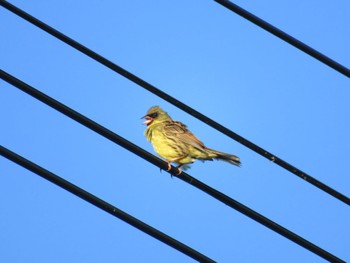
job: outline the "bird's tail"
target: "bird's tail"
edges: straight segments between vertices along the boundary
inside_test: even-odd
[[[210,153],[214,155],[216,155],[212,158],[219,160],[225,161],[235,165],[237,166],[241,166],[240,158],[234,155],[229,154],[225,153],[215,150],[207,148],[206,150]]]

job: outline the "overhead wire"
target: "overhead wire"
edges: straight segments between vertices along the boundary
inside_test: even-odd
[[[168,167],[167,163],[127,140],[99,124],[85,116],[63,104],[13,76],[2,70],[0,70],[0,78],[17,88],[47,105],[99,134],[117,144],[164,170]],[[310,251],[319,256],[327,260],[334,262],[345,262],[334,255],[303,238],[251,209],[213,188],[205,184],[184,172],[177,176],[178,169],[172,166],[169,172],[173,175],[199,189],[223,203],[245,215],[268,228]]]
[[[274,35],[279,38],[290,44],[300,50],[313,57],[319,61],[332,68],[342,74],[350,78],[350,69],[342,65],[334,60],[311,47],[290,35],[281,30],[267,22],[244,9],[228,0],[213,0],[216,2],[258,26]]]
[[[332,188],[306,173],[259,146],[241,136],[201,113],[173,97],[164,92],[147,82],[109,60],[69,37],[41,21],[15,6],[5,1],[0,0],[0,5],[15,14],[53,36],[107,67],[117,73],[121,75],[159,97],[181,109],[196,118],[224,134],[271,161],[321,190],[348,205],[350,205],[350,198]]]
[[[158,230],[138,219],[130,215],[109,203],[64,179],[27,159],[4,147],[0,145],[0,155],[36,174],[47,180],[71,193],[97,207],[114,216],[147,234],[171,247],[200,262],[205,262],[212,263],[217,262],[212,259],[173,238]]]

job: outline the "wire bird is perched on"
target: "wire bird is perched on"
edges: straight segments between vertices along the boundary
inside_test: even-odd
[[[177,121],[173,121],[169,115],[158,106],[154,106],[149,109],[144,117],[147,120],[143,123],[147,125],[145,132],[146,139],[151,142],[157,154],[166,160],[168,164],[168,172],[171,168],[170,162],[173,162],[179,164],[177,167],[180,175],[181,171],[180,167],[184,165],[184,169],[189,168],[188,164],[192,163],[196,160],[211,160],[216,159],[225,161],[240,167],[241,162],[239,157],[208,148],[194,135],[189,131],[185,125]]]

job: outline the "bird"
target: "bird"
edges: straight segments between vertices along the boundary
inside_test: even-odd
[[[155,151],[160,157],[164,158],[168,166],[167,172],[171,170],[171,163],[177,163],[178,175],[182,173],[181,166],[185,170],[189,168],[192,163],[197,160],[205,161],[208,160],[212,161],[213,159],[225,161],[236,166],[240,166],[241,164],[240,158],[234,155],[222,152],[206,147],[203,142],[198,139],[191,131],[189,131],[186,125],[178,121],[174,121],[160,106],[152,106],[147,112],[143,119],[145,119],[144,123],[147,127],[144,134],[147,139],[152,145]]]

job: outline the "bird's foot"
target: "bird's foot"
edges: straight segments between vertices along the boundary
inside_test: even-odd
[[[180,167],[183,165],[178,165],[176,168],[178,169],[178,173],[176,174],[177,176],[181,174],[182,173],[182,169]]]
[[[170,161],[166,160],[166,162],[168,166],[166,170],[167,171],[169,172],[171,169],[172,168],[171,163]],[[180,168],[181,165],[178,165],[176,168],[178,169],[178,173],[174,174],[175,175],[177,176],[181,174],[182,172],[182,170]],[[173,177],[173,174],[171,174],[171,177]]]
[[[171,169],[171,165],[170,161],[165,160],[167,161],[166,162],[168,166],[168,169],[167,167],[166,171],[170,171]]]
[[[162,170],[169,171],[171,170],[171,165],[170,161],[166,160],[164,161],[166,162],[168,167],[167,168],[166,170],[161,168],[160,169],[160,173]]]

